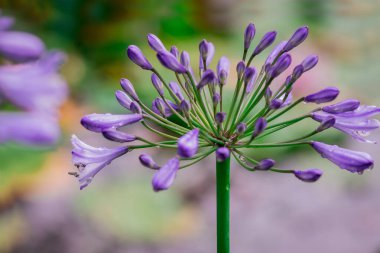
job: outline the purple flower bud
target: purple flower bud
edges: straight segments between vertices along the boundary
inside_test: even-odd
[[[229,159],[230,154],[230,150],[226,147],[221,147],[216,150],[216,158],[217,162],[222,162],[226,160],[228,157]]]
[[[251,82],[251,80],[255,78],[256,74],[256,69],[253,67],[249,67],[245,69],[243,79],[244,77],[244,81],[246,85]]]
[[[273,99],[270,103],[270,109],[275,110],[281,108],[281,107],[283,104],[283,100],[278,98],[277,99]]]
[[[254,169],[256,170],[260,170],[264,171],[268,170],[274,166],[275,165],[275,161],[272,159],[271,159],[267,158],[269,159],[264,159],[259,162],[258,165],[254,166],[253,170]]]
[[[180,59],[181,64],[188,70],[190,69],[190,57],[187,51],[183,51],[181,54]]]
[[[203,60],[206,60],[208,53],[209,48],[208,45],[208,41],[204,39],[200,42],[199,47],[199,49],[200,55]]]
[[[4,31],[10,29],[14,22],[14,19],[11,17],[5,16],[0,16],[0,31]]]
[[[158,170],[153,177],[152,181],[152,185],[155,192],[157,192],[163,190],[167,190],[172,184],[176,176],[177,172],[179,168],[179,161],[177,157],[170,159],[167,163]]]
[[[280,74],[290,66],[292,60],[290,55],[288,54],[285,54],[281,55],[275,64],[271,67],[269,69],[267,73],[269,78],[273,79],[280,75]]]
[[[335,145],[329,145],[324,143],[313,141],[311,145],[317,152],[321,154],[322,157],[328,159],[342,169],[344,169],[353,173],[357,173],[361,174],[366,169],[372,169],[374,164],[373,160],[369,154],[362,152],[354,151],[342,148]]]
[[[247,128],[246,123],[242,122],[238,124],[236,128],[236,131],[239,135],[244,133],[245,132]]]
[[[265,65],[270,64],[270,65],[274,63],[274,60],[278,57],[279,53],[283,50],[284,47],[287,43],[287,41],[283,41],[281,42],[275,47],[274,48],[270,54],[267,58],[266,62],[265,60]]]
[[[102,132],[111,128],[117,128],[128,125],[132,124],[141,120],[143,115],[139,114],[114,115],[110,114],[99,114],[93,113],[95,114],[91,114],[84,116],[81,120],[81,124],[87,129],[94,132]]]
[[[250,94],[253,90],[255,86],[256,82],[256,79],[257,75],[255,74],[253,78],[250,80],[246,86],[245,94],[246,92],[246,94]]]
[[[128,47],[127,52],[128,57],[130,58],[132,62],[141,67],[142,69],[151,70],[153,69],[152,65],[150,63],[145,57],[142,52],[137,46],[133,45],[132,45]]]
[[[226,113],[224,112],[217,112],[215,115],[215,120],[218,125],[222,124],[225,120],[226,116]]]
[[[179,86],[176,82],[170,82],[169,85],[169,87],[172,91],[177,97],[181,102],[184,98],[184,97]],[[173,99],[175,99],[174,97]]]
[[[132,101],[130,105],[130,108],[131,112],[138,114],[142,114],[142,110],[140,106],[136,101]]]
[[[118,90],[115,92],[115,96],[120,105],[129,110],[130,110],[130,105],[132,102],[132,101],[128,95],[125,92]]]
[[[261,117],[257,119],[255,123],[255,128],[253,134],[253,138],[254,138],[261,134],[265,129],[267,125],[267,122],[265,118]]]
[[[318,56],[316,55],[309,55],[309,56],[305,58],[301,64],[303,66],[304,70],[304,72],[305,72],[313,68],[318,62]]]
[[[125,78],[121,78],[123,79],[120,79],[120,84],[123,89],[128,95],[134,99],[134,100],[139,101],[139,99],[132,84],[128,79]]]
[[[186,72],[186,68],[179,63],[176,57],[172,55],[172,54],[165,51],[161,51],[157,53],[157,57],[161,64],[165,67],[175,72],[180,73],[184,73]]]
[[[184,99],[185,100],[182,100],[179,106],[180,110],[185,114],[188,115],[190,111],[191,107],[191,105],[188,101]]]
[[[157,98],[153,100],[152,105],[152,110],[157,114],[161,115],[165,117],[169,117],[172,115],[172,111],[161,98]],[[178,106],[169,100],[166,99],[167,103],[175,110],[178,110]]]
[[[339,90],[335,87],[328,87],[320,91],[309,95],[304,98],[304,101],[307,103],[314,103],[318,104],[333,101],[339,94]]]
[[[146,154],[141,154],[139,157],[140,163],[144,166],[151,169],[157,170],[161,169],[160,168],[150,155]]]
[[[179,57],[179,52],[177,47],[176,46],[172,46],[170,50],[170,52],[174,57],[178,59]]]
[[[321,122],[321,123],[316,130],[317,132],[321,132],[329,128],[333,127],[336,121],[335,117],[331,116],[328,117]]]
[[[360,101],[353,99],[348,99],[341,102],[331,105],[322,107],[322,110],[328,113],[334,114],[338,114],[342,113],[356,110],[360,105]]]
[[[288,41],[288,42],[282,51],[287,52],[296,47],[300,44],[307,38],[309,30],[307,26],[305,26],[297,29],[292,36]]]
[[[272,90],[268,87],[265,92],[265,98],[269,100],[272,96]]]
[[[147,37],[149,46],[155,51],[158,52],[162,51],[166,51],[166,49],[162,42],[156,35],[152,34],[148,34]]]
[[[242,61],[240,61],[237,65],[236,69],[238,76],[238,78],[239,80],[242,76],[245,70],[245,63]]]
[[[214,106],[218,105],[221,99],[220,94],[218,93],[214,93],[212,98],[213,104]]]
[[[317,169],[309,169],[304,171],[298,170],[294,170],[293,173],[296,177],[302,181],[307,182],[315,182],[321,177],[323,173],[321,170]]]
[[[254,24],[252,23],[250,23],[247,27],[244,34],[244,49],[247,50],[248,50],[255,35],[256,30]]]
[[[202,75],[202,77],[198,85],[197,84],[197,89],[199,90],[203,88],[205,86],[209,84],[212,84],[216,78],[216,77],[213,71],[211,70],[206,70]]]
[[[131,134],[128,134],[117,130],[113,128],[103,131],[102,133],[105,138],[111,141],[123,143],[127,142],[131,142],[136,140],[136,136]]]
[[[220,85],[224,85],[227,78],[229,74],[230,64],[229,59],[228,61],[227,57],[222,56],[219,61],[217,65],[217,73]]]
[[[293,70],[293,71],[292,75],[294,80],[296,80],[300,78],[304,71],[304,67],[301,65],[297,65]]]
[[[208,67],[209,65],[210,64],[215,52],[215,48],[213,44],[214,43],[208,42],[206,43],[207,47],[207,53],[206,62],[206,66],[204,66],[203,61],[202,54],[200,55],[199,62],[199,67],[200,69],[204,69]]]
[[[7,31],[0,31],[0,55],[2,55],[8,59],[15,61],[29,61],[38,59],[42,54],[45,50],[45,46],[41,39],[32,34],[27,33],[23,32]]]
[[[190,158],[194,156],[197,153],[199,141],[198,140],[199,133],[199,129],[195,128],[179,138],[177,142],[177,154],[182,157],[185,158]]]
[[[151,81],[153,85],[156,89],[160,96],[164,96],[164,91],[163,84],[159,78],[154,72],[151,76]]]
[[[272,31],[267,33],[266,33],[261,40],[255,49],[252,55],[253,57],[257,55],[267,48],[268,47],[273,43],[276,37],[277,33],[278,32]]]

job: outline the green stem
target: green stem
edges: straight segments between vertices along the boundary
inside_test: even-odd
[[[230,253],[230,238],[229,234],[230,222],[229,214],[230,208],[230,158],[228,158],[221,162],[216,161],[216,181],[217,203],[217,253]]]

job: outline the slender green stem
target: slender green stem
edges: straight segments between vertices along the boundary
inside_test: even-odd
[[[229,233],[230,225],[230,172],[230,158],[228,158],[221,162],[216,161],[216,181],[217,203],[217,253],[230,253],[230,237]]]
[[[304,101],[304,97],[303,97],[299,99],[285,109],[283,110],[279,113],[275,115],[268,119],[268,122],[270,122],[274,120],[290,110],[303,101]]]

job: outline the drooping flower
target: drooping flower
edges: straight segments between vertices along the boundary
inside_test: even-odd
[[[176,176],[177,172],[179,168],[179,158],[175,157],[171,159],[155,173],[152,180],[152,184],[154,191],[158,191],[167,190],[172,184]]]
[[[293,173],[296,177],[302,181],[307,182],[314,182],[318,180],[322,175],[323,174],[322,170],[318,169],[310,169],[306,170],[294,170]]]

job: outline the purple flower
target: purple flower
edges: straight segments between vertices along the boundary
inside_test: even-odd
[[[283,49],[287,43],[287,41],[282,41],[275,47],[274,48],[270,54],[267,58],[264,65],[271,64],[273,64],[275,59],[278,57],[280,52],[282,52]]]
[[[362,173],[366,169],[372,169],[374,162],[370,155],[366,153],[362,152],[354,151],[342,148],[335,145],[329,145],[324,143],[313,141],[311,145],[317,152],[321,154],[322,157],[328,159],[342,169],[344,169],[353,173]]]
[[[205,86],[209,84],[211,84],[215,81],[216,77],[213,71],[211,70],[206,70],[203,74],[201,79],[197,86],[197,89],[201,89]]]
[[[164,91],[163,84],[159,78],[154,72],[151,76],[151,81],[153,85],[156,89],[160,96],[164,96]]]
[[[153,100],[152,105],[152,109],[156,114],[161,115],[165,117],[170,117],[173,113],[172,111],[167,105],[161,98],[157,98]],[[177,111],[178,110],[178,106],[171,101],[167,99],[166,100],[166,101],[173,109]]]
[[[161,64],[165,67],[175,72],[180,73],[185,73],[187,70],[182,64],[178,62],[177,58],[170,53],[166,51],[161,51],[157,53],[157,57]]]
[[[125,78],[121,78],[120,80],[120,84],[123,89],[128,95],[134,99],[134,100],[139,101],[139,99],[132,84],[129,80]]]
[[[78,169],[80,173],[70,173],[78,177],[79,182],[81,190],[90,184],[94,176],[115,159],[127,153],[128,151],[128,147],[105,148],[101,147],[99,148],[93,147],[83,142],[73,135],[71,141],[73,146],[72,155],[72,159],[74,164]]]
[[[267,120],[266,122],[265,118],[261,117],[257,119],[255,123],[255,126],[253,134],[253,138],[254,138],[261,134],[265,129],[267,125]]]
[[[243,134],[246,130],[247,128],[246,123],[242,122],[238,124],[236,128],[236,132],[239,134]]]
[[[195,128],[179,138],[177,142],[177,154],[182,157],[185,158],[190,158],[194,156],[197,152],[199,143],[198,139],[199,135],[199,129]]]
[[[348,99],[341,102],[331,105],[322,107],[322,110],[325,112],[333,114],[338,114],[350,111],[353,111],[357,109],[360,105],[360,101],[353,99]]]
[[[190,71],[190,57],[187,51],[183,51],[180,56],[180,61],[183,66],[188,70]]]
[[[120,105],[129,110],[130,110],[130,106],[132,102],[132,101],[128,95],[124,92],[120,90],[118,90],[115,92],[115,96]]]
[[[185,100],[182,100],[179,106],[180,110],[185,114],[188,115],[190,111],[191,107],[191,105],[188,101],[184,99]]]
[[[250,23],[247,27],[244,34],[244,50],[250,49],[249,48],[253,39],[255,35],[256,30],[254,24],[252,23]]]
[[[293,70],[292,76],[293,80],[295,80],[299,79],[304,72],[304,68],[303,65],[297,65]]]
[[[160,169],[160,168],[150,155],[146,154],[141,154],[139,157],[140,163],[144,166],[148,168],[156,170]]]
[[[291,104],[293,99],[292,93],[290,92],[289,94],[285,94],[280,97],[280,98],[282,101],[282,103],[280,107],[281,108],[285,107]],[[285,98],[285,102],[284,100]]]
[[[170,50],[170,52],[174,57],[179,58],[179,52],[177,47],[176,46],[172,46]]]
[[[215,119],[216,123],[220,125],[221,124],[225,121],[226,115],[226,113],[224,112],[217,112],[215,116]]]
[[[166,49],[162,42],[161,41],[156,35],[152,34],[148,34],[147,37],[148,43],[151,48],[155,51],[158,52],[162,51],[166,51]]]
[[[244,81],[246,85],[252,81],[254,78],[255,80],[256,74],[256,69],[253,67],[249,67],[245,69],[243,79],[244,77]]]
[[[98,114],[95,113],[84,116],[81,120],[81,124],[87,129],[94,132],[102,132],[111,128],[117,128],[135,123],[139,121],[143,118],[141,114],[128,114],[124,115],[102,114]]]
[[[2,16],[0,12],[0,31],[4,31],[9,29],[10,28],[11,28],[14,22],[14,18],[7,16]]]
[[[318,56],[316,55],[309,55],[309,56],[305,58],[301,64],[303,66],[304,70],[304,72],[305,72],[313,68],[318,62]]]
[[[134,135],[125,133],[121,131],[119,131],[115,128],[109,128],[111,129],[104,130],[102,133],[105,138],[111,141],[122,143],[135,141],[136,140],[136,136]]]
[[[132,101],[130,105],[130,110],[132,113],[141,114],[142,114],[142,110],[140,106],[136,101]]]
[[[229,74],[230,64],[230,63],[227,57],[223,56],[222,56],[219,61],[217,65],[217,72],[219,83],[222,85],[224,85],[226,80]]]
[[[293,173],[296,177],[302,181],[307,182],[315,182],[321,177],[323,173],[321,170],[317,169],[309,169],[304,171],[298,170],[294,170]]]
[[[37,60],[45,51],[45,46],[41,39],[32,34],[23,32],[9,31],[0,31],[0,55],[1,55],[13,61],[17,61],[17,62]]]
[[[315,103],[317,104],[324,103],[332,101],[339,95],[339,91],[337,88],[333,87],[328,87],[320,91],[309,95],[304,98],[304,101],[307,103]]]
[[[128,47],[127,52],[128,57],[130,58],[132,62],[141,67],[142,69],[151,70],[153,69],[153,67],[143,54],[141,50],[136,46],[134,45],[132,45]]]
[[[266,33],[261,40],[255,49],[252,55],[253,57],[257,55],[267,48],[268,47],[273,43],[276,37],[277,33],[278,32],[272,31],[267,33]]]
[[[38,145],[54,145],[58,140],[60,136],[60,131],[57,118],[48,114],[43,113],[31,112],[0,112],[0,143],[11,142],[23,143],[23,144],[40,146]]]
[[[222,162],[226,160],[226,159],[230,157],[230,150],[226,147],[221,147],[216,150],[216,158],[217,162]]]
[[[221,99],[220,94],[218,93],[214,93],[212,99],[214,107],[215,105],[216,107],[219,103]]]
[[[278,98],[277,99],[273,99],[270,103],[269,108],[273,110],[276,110],[282,107],[283,103],[283,100]]]
[[[272,159],[266,158],[268,159],[264,159],[259,162],[258,165],[254,166],[254,168],[252,169],[264,171],[268,170],[274,166],[276,162]]]
[[[286,54],[281,55],[274,65],[270,67],[269,68],[267,72],[268,76],[268,78],[273,79],[280,75],[280,74],[290,66],[292,60],[290,55],[286,53]]]
[[[245,70],[245,63],[242,61],[240,61],[237,65],[236,69],[238,76],[238,78],[239,80],[242,76]]]
[[[309,30],[307,26],[305,26],[297,29],[290,39],[289,39],[287,44],[286,45],[283,50],[285,52],[287,52],[296,47],[300,44],[307,38]]]
[[[181,89],[177,83],[175,82],[170,82],[169,85],[169,87],[176,96],[180,101],[184,100],[184,97],[181,91]]]
[[[211,62],[215,52],[215,48],[213,44],[214,43],[208,42],[206,40],[205,46],[207,47],[206,66],[204,67],[203,63],[202,54],[201,52],[199,63],[199,67],[200,69],[204,69],[208,67]]]
[[[327,117],[322,121],[321,122],[321,123],[316,130],[316,132],[321,132],[332,127],[333,127],[336,122],[336,121],[335,117],[331,116],[328,117]]]
[[[153,177],[152,182],[153,189],[157,192],[163,190],[167,190],[172,184],[176,176],[177,172],[179,168],[179,161],[177,157],[170,159],[167,163],[158,170]]]

